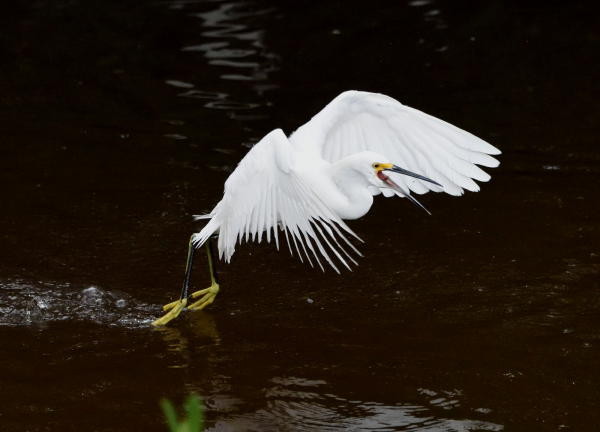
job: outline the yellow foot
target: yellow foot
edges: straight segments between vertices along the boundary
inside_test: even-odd
[[[211,287],[201,290],[195,292],[191,294],[191,298],[196,298],[201,296],[201,298],[189,306],[188,309],[193,310],[202,310],[207,306],[213,303],[215,298],[219,291],[219,284],[214,283]]]
[[[165,325],[177,317],[187,304],[187,299],[181,299],[163,306],[163,310],[168,313],[163,316],[152,323],[153,326],[158,326]]]

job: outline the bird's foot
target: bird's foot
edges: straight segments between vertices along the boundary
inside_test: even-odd
[[[181,299],[174,302],[167,304],[163,306],[163,311],[167,312],[166,314],[152,323],[153,326],[160,326],[165,325],[177,317],[186,306],[187,304],[187,299]]]
[[[199,297],[201,298],[199,299],[187,307],[190,310],[201,310],[214,302],[215,298],[219,291],[219,286],[216,282],[208,288],[191,293],[191,298],[195,299]],[[180,299],[163,306],[163,311],[167,312],[166,314],[152,323],[153,326],[160,326],[165,325],[174,319],[178,317],[182,310],[186,308],[188,302],[188,299]]]
[[[190,305],[187,309],[194,310],[201,310],[214,302],[215,298],[219,291],[219,285],[215,282],[208,288],[201,290],[195,292],[191,294],[191,298],[195,298],[200,297],[200,299]]]

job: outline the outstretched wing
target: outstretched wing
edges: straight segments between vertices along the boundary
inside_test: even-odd
[[[211,219],[207,226],[195,238],[196,246],[202,244],[217,228],[219,232],[218,244],[220,257],[229,261],[235,250],[236,244],[256,240],[260,243],[265,233],[267,242],[273,238],[279,248],[278,232],[280,227],[285,234],[292,255],[292,245],[302,261],[304,255],[312,266],[313,257],[322,269],[321,258],[339,272],[334,262],[334,258],[350,269],[347,260],[356,263],[340,244],[339,239],[356,253],[361,255],[345,236],[348,234],[358,238],[347,226],[296,173],[293,168],[295,150],[281,129],[276,129],[268,134],[249,151],[225,183],[224,197],[210,214]]]
[[[391,162],[432,179],[442,185],[443,189],[431,183],[393,173],[388,173],[404,189],[420,194],[430,191],[446,192],[452,195],[463,195],[463,189],[478,191],[479,187],[472,179],[485,182],[491,179],[489,175],[476,165],[495,168],[500,163],[491,156],[501,153],[497,148],[469,133],[439,119],[404,105],[392,98],[381,94],[355,91],[346,91],[338,96],[308,122],[299,128],[290,138],[292,144],[332,162],[354,153],[369,150],[385,155]],[[385,196],[393,195],[384,189]]]

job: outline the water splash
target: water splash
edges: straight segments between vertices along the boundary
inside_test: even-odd
[[[15,326],[42,325],[46,323],[60,321],[86,321],[105,325],[131,327],[145,327],[151,322],[156,312],[156,306],[141,303],[127,294],[113,290],[107,290],[93,286],[83,288],[66,283],[60,284],[56,283],[42,282],[4,281],[0,283],[0,326]]]

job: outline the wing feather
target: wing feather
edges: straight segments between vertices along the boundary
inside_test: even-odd
[[[279,229],[283,230],[291,255],[296,254],[303,263],[305,258],[312,267],[314,258],[318,265],[323,269],[320,258],[324,259],[335,271],[339,272],[336,261],[350,269],[349,262],[357,263],[342,246],[340,241],[352,246],[352,250],[359,253],[345,236],[350,235],[358,238],[342,220],[331,210],[294,169],[294,157],[295,150],[285,135],[279,128],[267,135],[253,147],[241,161],[225,183],[224,197],[210,214],[210,234],[204,228],[195,238],[196,247],[200,246],[215,230],[219,229],[219,256],[229,262],[234,253],[236,244],[251,241],[261,241],[263,231],[266,231],[266,241],[270,243],[272,236],[279,249],[278,234]]]
[[[430,183],[400,175],[393,175],[393,179],[403,190],[420,194],[430,191],[443,192],[453,195],[463,195],[463,190],[478,191],[480,186],[473,180],[486,183],[491,177],[477,165],[490,168],[496,167],[500,164],[493,156],[501,153],[498,149],[481,139],[451,124],[415,109],[404,105],[392,98],[381,94],[355,91],[348,91],[341,94],[291,136],[290,140],[296,148],[309,152],[330,162],[334,162],[352,154],[363,151],[372,151],[384,155],[392,162],[404,168],[426,176],[441,184],[442,188]],[[386,196],[397,195],[383,186],[380,191]]]

